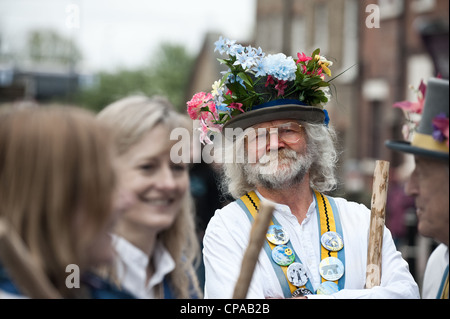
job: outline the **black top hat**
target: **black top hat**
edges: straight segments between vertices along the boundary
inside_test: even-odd
[[[439,141],[434,138],[433,134],[436,130],[433,125],[433,120],[438,116],[445,116],[448,120],[449,114],[449,81],[436,78],[430,78],[428,82],[424,105],[422,115],[419,126],[413,135],[411,142],[401,141],[393,141],[389,140],[385,142],[386,146],[391,149],[412,154],[430,157],[443,160],[449,160],[449,149],[448,144],[444,141]]]

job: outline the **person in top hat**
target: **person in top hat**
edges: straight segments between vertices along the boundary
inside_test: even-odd
[[[332,63],[321,56],[319,48],[310,56],[300,52],[295,60],[282,54],[266,55],[260,48],[244,47],[221,37],[215,44],[218,52],[227,54],[228,58],[218,60],[228,67],[221,80],[214,83],[212,93],[198,92],[187,104],[187,110],[192,119],[200,121],[201,141],[220,145],[222,158],[224,187],[236,200],[217,211],[209,223],[204,237],[205,287],[205,298],[231,298],[239,276],[242,260],[248,244],[252,224],[262,201],[267,200],[275,203],[275,211],[249,287],[247,298],[419,298],[418,287],[410,273],[407,264],[396,249],[389,231],[385,228],[382,253],[382,269],[371,269],[381,272],[381,285],[372,289],[365,289],[370,210],[363,205],[324,194],[336,188],[335,168],[337,160],[335,145],[336,134],[329,122],[328,114],[324,108],[330,97],[326,75],[330,76]]]
[[[415,113],[422,113],[420,123],[413,133],[411,142],[401,141],[386,141],[386,146],[391,149],[415,155],[415,168],[405,186],[405,193],[414,197],[417,209],[418,230],[421,235],[435,239],[441,244],[434,250],[427,263],[422,290],[422,298],[448,298],[449,281],[448,277],[449,261],[449,156],[449,81],[436,78],[430,78],[426,87],[422,84],[424,96],[419,99],[424,100],[423,107],[419,103]],[[397,105],[409,108],[412,104],[405,102]]]

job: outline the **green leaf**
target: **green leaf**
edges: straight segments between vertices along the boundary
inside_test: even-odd
[[[222,86],[230,74],[232,74],[232,72],[227,72],[222,78],[220,85],[221,86]]]
[[[313,77],[315,78],[310,78],[308,81],[308,85],[311,86],[318,85],[321,81],[322,83],[322,79],[319,77]]]
[[[313,59],[314,59],[316,55],[320,55],[320,48],[317,48],[317,49],[313,51],[312,55],[311,55]]]
[[[243,72],[241,72],[236,75],[241,78],[244,82],[245,83],[250,87],[253,87],[253,84],[249,76]]]

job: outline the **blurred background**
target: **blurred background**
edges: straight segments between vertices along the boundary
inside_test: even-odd
[[[404,120],[402,111],[391,106],[397,101],[417,99],[409,86],[419,87],[420,81],[436,75],[449,79],[449,0],[188,0],[0,0],[0,106],[11,105],[16,107],[54,104],[73,105],[90,109],[96,112],[117,99],[135,93],[166,95],[180,112],[185,112],[186,102],[198,91],[210,91],[212,83],[220,78],[221,65],[215,60],[220,56],[214,50],[214,42],[221,36],[236,40],[242,44],[261,47],[266,54],[282,52],[295,57],[297,52],[309,54],[316,48],[321,48],[321,53],[333,62],[333,76],[346,71],[333,81],[333,99],[327,106],[332,122],[339,132],[341,157],[339,171],[341,184],[335,195],[362,202],[370,207],[374,162],[379,159],[390,161],[391,168],[386,223],[420,286],[426,261],[436,243],[417,234],[414,204],[403,192],[403,185],[413,166],[412,156],[390,151],[383,145],[386,139],[403,139],[401,131]],[[214,210],[225,203],[217,193],[215,169],[204,164],[192,168],[192,192],[197,201],[199,221],[199,238]]]

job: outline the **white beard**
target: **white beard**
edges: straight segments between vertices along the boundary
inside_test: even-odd
[[[258,185],[268,189],[285,189],[302,181],[308,172],[311,166],[313,161],[310,153],[308,152],[304,155],[300,155],[295,151],[287,149],[283,149],[276,152],[271,152],[268,154],[264,154],[256,164],[244,163],[244,171],[247,176],[248,183],[252,185]]]

